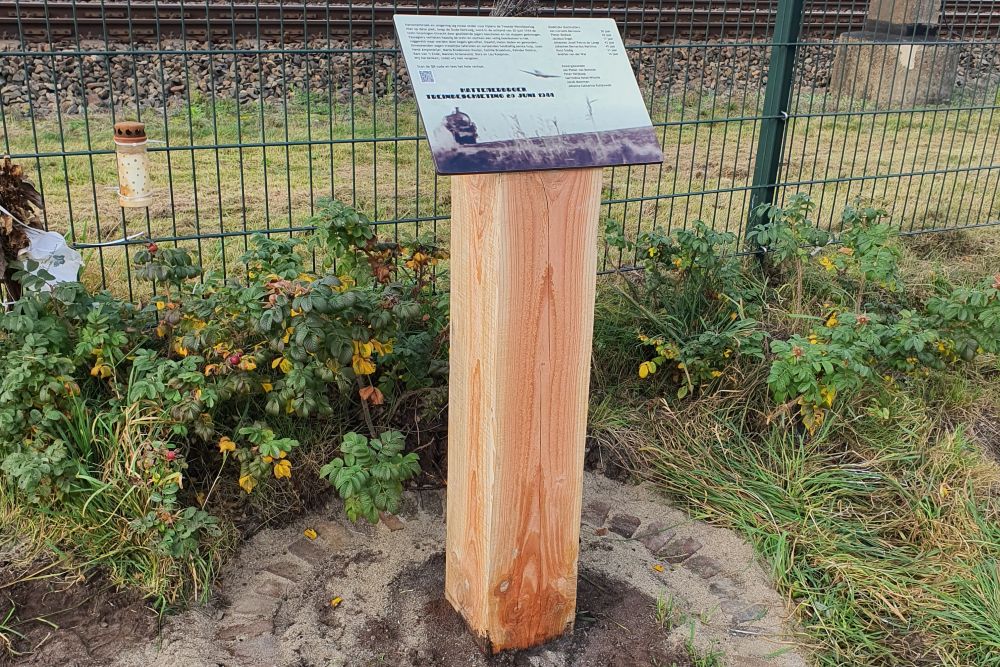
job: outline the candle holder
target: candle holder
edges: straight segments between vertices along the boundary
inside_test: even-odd
[[[152,194],[149,182],[149,160],[147,150],[147,140],[143,122],[124,121],[114,124],[114,137],[119,179],[119,205],[124,208],[147,208],[152,202]]]

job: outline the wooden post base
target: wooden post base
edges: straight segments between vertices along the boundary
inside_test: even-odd
[[[595,298],[597,239],[602,169],[586,169],[454,176],[452,180],[451,341],[447,518],[446,596],[490,652],[534,646],[572,629],[575,611],[583,468]]]

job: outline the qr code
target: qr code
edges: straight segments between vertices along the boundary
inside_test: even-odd
[[[422,83],[435,83],[433,72],[429,70],[419,70],[419,78]]]

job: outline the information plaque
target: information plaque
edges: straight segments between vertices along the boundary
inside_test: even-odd
[[[395,25],[438,172],[445,175],[659,163],[664,157],[613,19],[470,18],[414,15],[395,15]]]

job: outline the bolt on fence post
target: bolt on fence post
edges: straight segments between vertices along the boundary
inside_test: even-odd
[[[794,61],[803,19],[804,0],[778,0],[774,33],[766,87],[760,133],[751,190],[750,203],[745,233],[748,237],[761,222],[761,208],[774,202],[791,94],[794,75]]]

